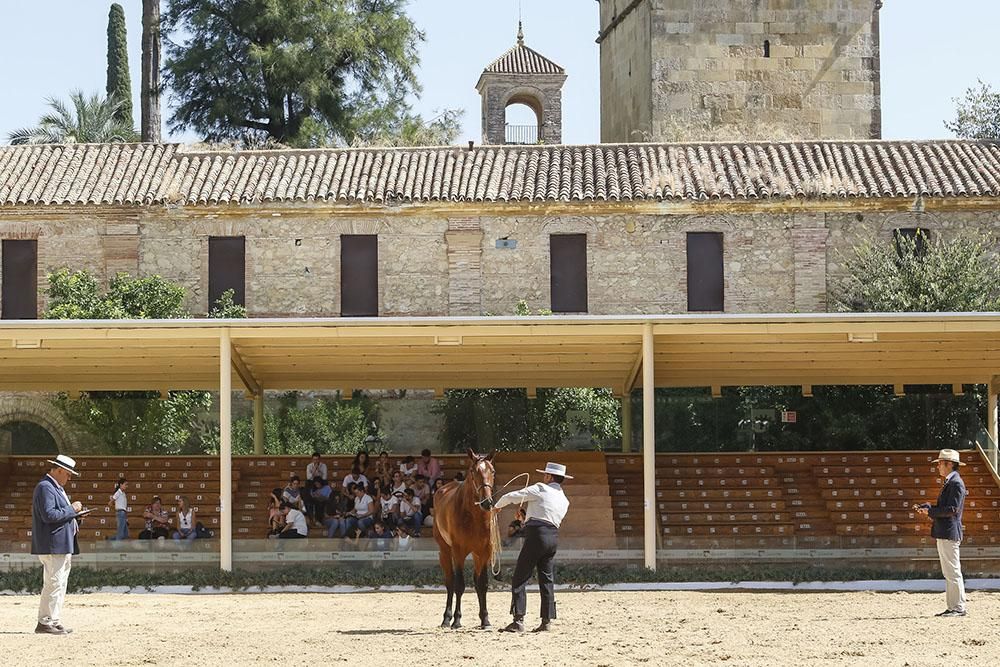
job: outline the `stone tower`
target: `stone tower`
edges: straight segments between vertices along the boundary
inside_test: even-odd
[[[601,137],[603,142],[762,139],[872,139],[881,137],[879,34],[878,17],[883,0],[600,0]]]
[[[484,69],[476,86],[482,98],[483,144],[518,144],[535,143],[556,144],[562,141],[562,87],[567,77],[562,67],[525,45],[522,26],[519,24],[516,44]],[[506,109],[513,104],[524,104],[534,111],[537,121],[536,126],[507,126],[506,121]]]

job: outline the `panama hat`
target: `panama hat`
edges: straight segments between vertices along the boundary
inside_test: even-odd
[[[47,460],[47,462],[70,472],[74,475],[79,476],[80,474],[75,468],[76,463],[75,460],[67,456],[59,454],[55,460]]]
[[[545,474],[549,474],[566,478],[567,479],[573,479],[573,477],[566,474],[566,466],[561,464],[551,462],[547,462],[545,469],[536,469],[536,471]]]
[[[956,463],[960,465],[967,465],[960,461],[960,456],[958,451],[950,449],[941,449],[938,458],[934,459],[932,462],[946,461]]]

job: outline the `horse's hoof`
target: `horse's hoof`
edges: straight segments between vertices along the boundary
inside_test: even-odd
[[[492,628],[491,624],[489,622],[485,622],[481,624],[480,629],[487,630]]]
[[[450,627],[453,629],[460,629],[462,626],[460,622],[458,621],[454,621]]]

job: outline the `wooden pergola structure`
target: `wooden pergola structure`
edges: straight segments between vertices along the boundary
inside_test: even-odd
[[[1000,388],[1000,313],[927,314],[824,314],[386,318],[88,321],[0,321],[0,391],[77,392],[105,390],[214,390],[220,393],[221,567],[232,569],[231,401],[234,387],[255,398],[255,449],[263,454],[263,390],[339,390],[349,396],[354,389],[417,388],[443,393],[446,389],[502,387],[526,388],[530,398],[541,387],[607,387],[623,398],[642,388],[644,528],[644,562],[649,569],[656,566],[653,390],[657,387],[711,387],[717,396],[725,385],[799,385],[807,396],[816,385],[859,384],[894,385],[900,394],[904,384],[952,384],[958,393],[964,383],[989,385],[988,431],[997,442],[997,393]],[[623,401],[623,420],[631,424],[630,401]]]

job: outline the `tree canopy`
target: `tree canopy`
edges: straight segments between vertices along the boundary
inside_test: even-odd
[[[8,135],[10,144],[71,143],[121,143],[135,141],[137,137],[133,127],[117,118],[122,105],[122,100],[103,98],[95,94],[87,96],[80,90],[70,93],[70,105],[54,97],[46,100],[51,111],[41,117],[37,126],[15,130]]]
[[[1000,139],[1000,93],[995,92],[989,84],[979,81],[977,86],[968,89],[963,98],[956,98],[956,116],[954,120],[945,122],[945,126],[957,136],[964,139],[993,140]]]
[[[129,127],[134,127],[131,84],[129,70],[127,44],[127,33],[124,10],[120,4],[115,3],[110,6],[107,34],[108,41],[107,52],[107,66],[106,93],[107,99],[120,102],[114,117],[123,124]]]
[[[349,144],[359,137],[370,138],[408,116],[406,97],[419,91],[415,70],[418,60],[417,46],[424,37],[404,11],[406,0],[168,0],[163,25],[174,41],[168,41],[165,78],[177,103],[169,122],[171,129],[200,131],[209,141],[232,140],[258,142],[265,138],[287,145]]]

